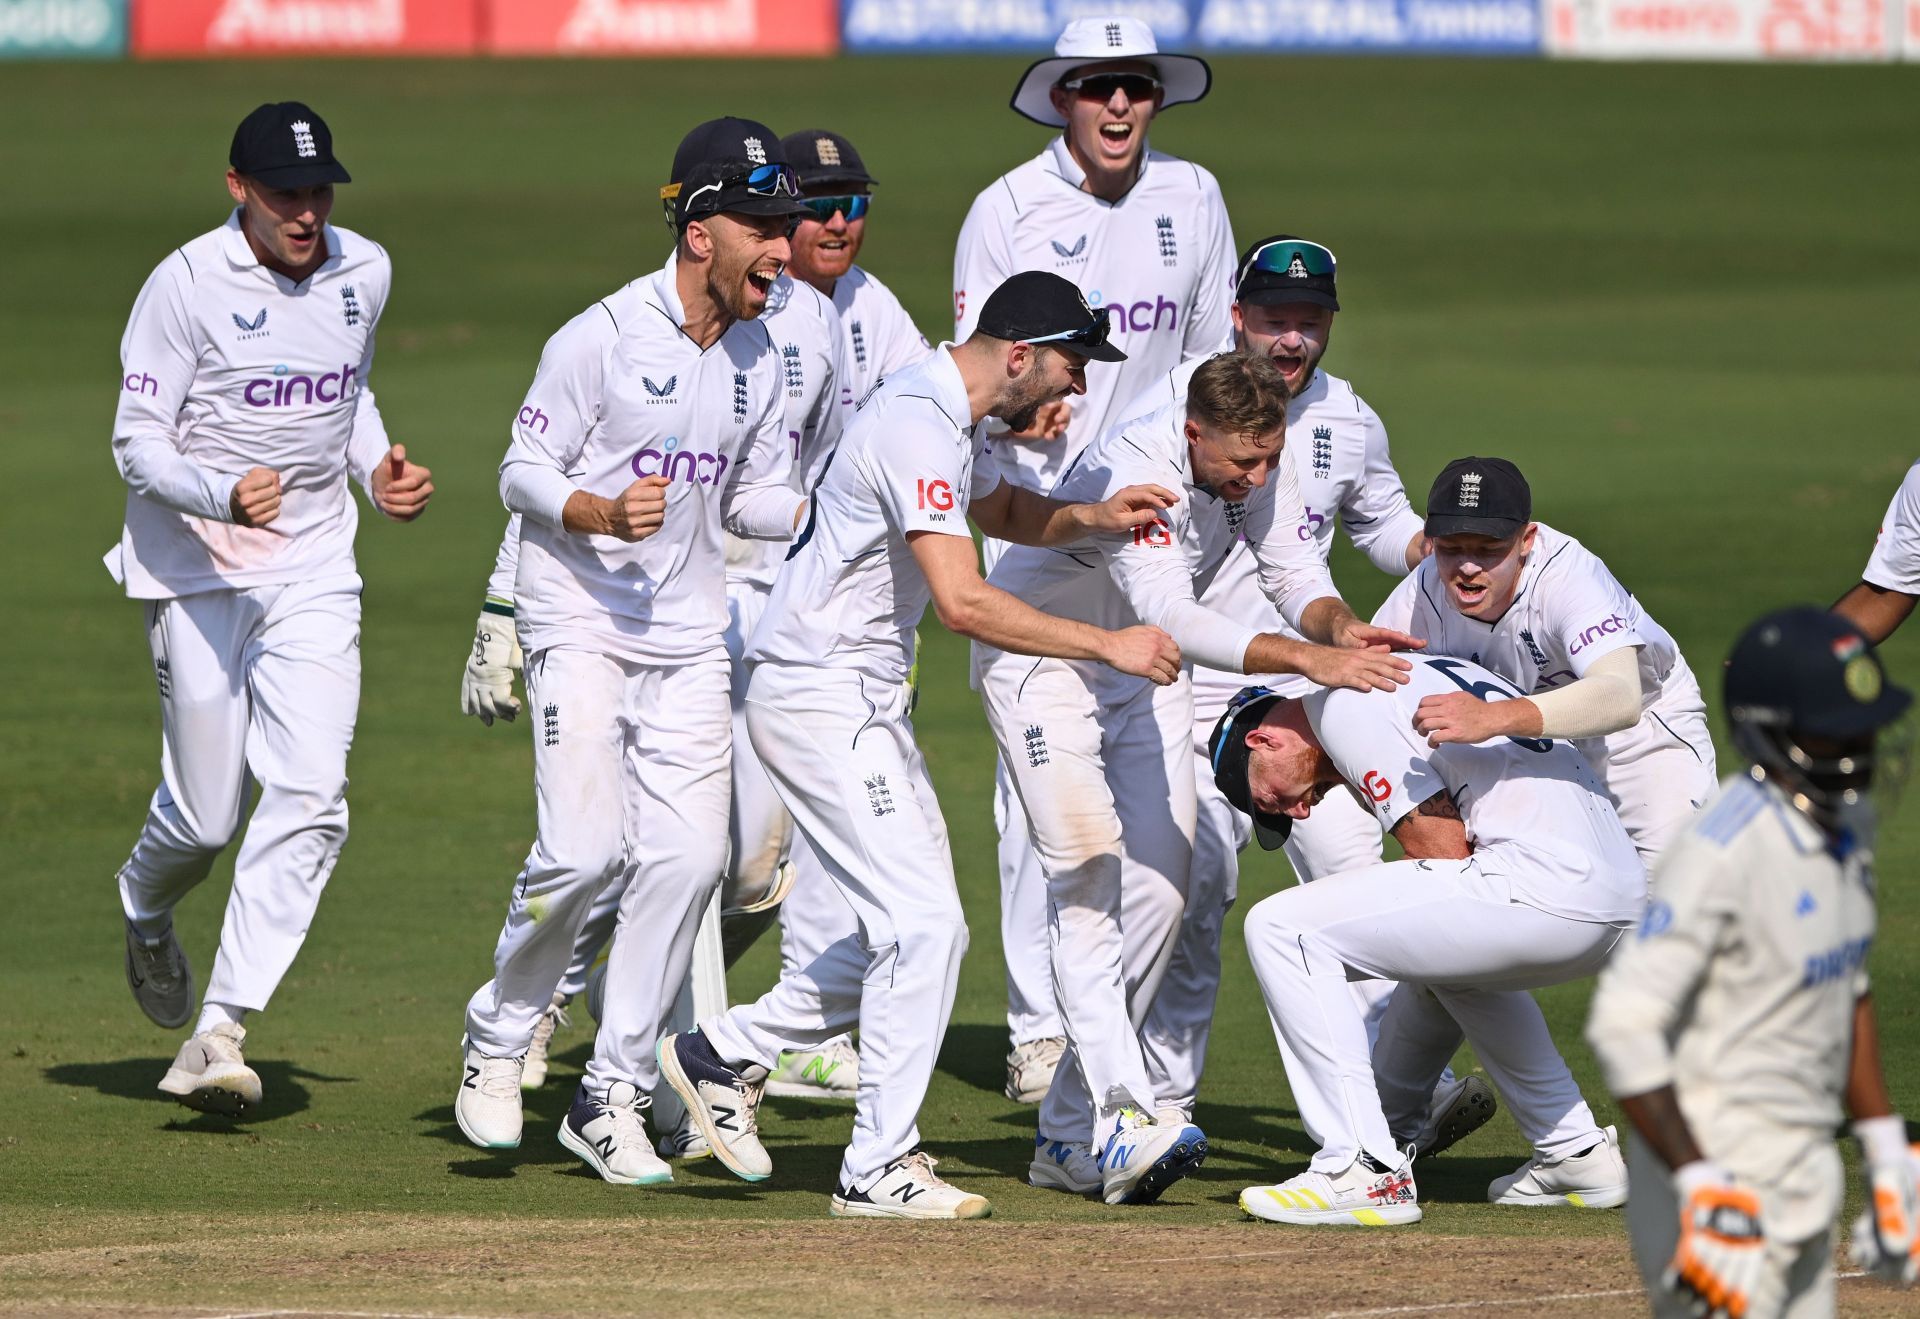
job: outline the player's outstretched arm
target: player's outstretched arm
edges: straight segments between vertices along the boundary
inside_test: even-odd
[[[1849,1249],[1853,1260],[1860,1267],[1901,1287],[1912,1286],[1920,1274],[1920,1147],[1909,1143],[1905,1119],[1895,1114],[1885,1080],[1877,1035],[1877,1023],[1870,995],[1862,994],[1856,1002],[1846,1102],[1862,1151],[1868,1203],[1854,1226]]]
[[[1012,653],[1104,662],[1121,671],[1169,686],[1180,672],[1180,652],[1170,636],[1156,628],[1142,626],[1112,631],[1046,614],[986,582],[979,575],[977,555],[971,537],[924,531],[908,533],[909,545],[928,582],[937,616],[949,630]]]
[[[1832,611],[1853,623],[1867,638],[1870,643],[1877,646],[1902,625],[1914,610],[1918,597],[1900,591],[1879,587],[1862,579],[1832,606]]]
[[[1090,536],[1123,534],[1158,521],[1161,512],[1179,502],[1176,493],[1157,484],[1129,485],[1098,503],[1072,503],[1043,496],[1005,480],[989,496],[971,501],[969,515],[985,534],[1010,542],[1038,546],[1056,546],[1074,543]]]

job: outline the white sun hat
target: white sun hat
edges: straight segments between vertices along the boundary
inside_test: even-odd
[[[1063,127],[1067,121],[1052,106],[1050,91],[1070,71],[1090,64],[1132,59],[1152,65],[1165,91],[1160,108],[1202,100],[1210,89],[1211,71],[1205,60],[1193,56],[1159,53],[1152,29],[1138,18],[1119,16],[1079,18],[1068,23],[1055,46],[1055,56],[1037,61],[1023,74],[1010,103],[1015,112],[1049,127]]]

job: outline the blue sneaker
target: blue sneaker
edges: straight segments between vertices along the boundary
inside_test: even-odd
[[[696,1031],[684,1034],[668,1034],[658,1042],[656,1054],[662,1076],[681,1099],[692,1122],[716,1158],[734,1174],[747,1181],[765,1180],[772,1171],[771,1159],[757,1137],[757,1111],[768,1074],[766,1067],[755,1065],[736,1071],[721,1060],[704,1035]]]
[[[582,1085],[558,1133],[561,1144],[590,1164],[606,1182],[627,1185],[654,1185],[672,1182],[672,1169],[655,1154],[647,1135],[635,1085],[622,1081],[609,1084],[603,1098],[596,1098]]]
[[[1158,1123],[1152,1115],[1130,1108],[1121,1111],[1120,1126],[1100,1149],[1096,1162],[1102,1177],[1102,1198],[1106,1204],[1146,1204],[1155,1202],[1170,1185],[1200,1167],[1210,1149],[1201,1129],[1189,1123]]]

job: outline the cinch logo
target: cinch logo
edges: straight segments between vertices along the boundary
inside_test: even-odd
[[[1361,787],[1370,799],[1377,803],[1386,801],[1392,795],[1392,785],[1379,771],[1367,771],[1363,777]]]
[[[1132,535],[1132,544],[1154,548],[1166,548],[1172,545],[1171,529],[1165,521],[1156,520],[1151,523],[1133,528]]]
[[[549,419],[535,405],[527,405],[522,408],[518,415],[518,423],[530,429],[537,428],[543,435],[547,432]]]
[[[316,403],[334,403],[346,397],[352,390],[357,374],[357,367],[344,364],[339,371],[326,373],[316,379],[303,374],[289,374],[289,368],[281,365],[276,367],[274,377],[249,380],[243,388],[243,400],[249,406],[258,408],[309,405]]]
[[[1616,613],[1605,620],[1582,631],[1568,649],[1569,656],[1577,655],[1586,647],[1603,636],[1620,632],[1629,626],[1626,620]]]
[[[930,508],[942,512],[951,511],[954,506],[954,493],[951,484],[943,479],[929,480],[922,478],[917,481],[917,507],[923,510]]]
[[[1109,317],[1115,330],[1141,332],[1176,331],[1179,325],[1177,304],[1158,294],[1152,302],[1144,300],[1129,302],[1124,299],[1107,302],[1097,290],[1086,294],[1087,299]]]
[[[128,374],[123,381],[123,389],[128,392],[133,392],[157,397],[158,389],[157,380],[146,373]]]
[[[637,452],[631,461],[631,469],[637,477],[660,475],[672,480],[682,480],[703,485],[716,484],[723,478],[729,464],[727,456],[680,448],[681,439],[670,435],[659,449],[648,447]],[[715,468],[710,474],[703,469],[704,464]]]

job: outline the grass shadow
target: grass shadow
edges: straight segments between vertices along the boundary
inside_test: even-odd
[[[1009,1047],[1008,1034],[1004,1024],[954,1022],[949,1025],[936,1065],[936,1069],[976,1089],[1003,1096],[1006,1082],[1005,1057]]]
[[[252,1059],[248,1064],[261,1079],[263,1098],[259,1109],[239,1119],[202,1114],[168,1123],[168,1129],[218,1132],[266,1121],[273,1121],[303,1113],[311,1106],[312,1094],[304,1082],[327,1084],[354,1084],[359,1078],[320,1073],[279,1060]],[[53,1084],[92,1090],[112,1097],[177,1106],[178,1100],[157,1090],[158,1082],[172,1064],[172,1058],[131,1058],[110,1061],[65,1063],[43,1069],[42,1076]]]

